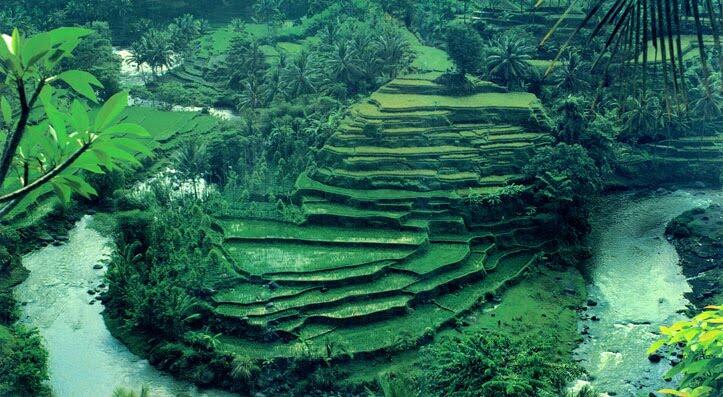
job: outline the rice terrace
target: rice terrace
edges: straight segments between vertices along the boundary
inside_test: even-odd
[[[212,0],[203,2],[147,0],[8,0],[0,6],[0,282],[0,396],[109,396],[530,397],[653,396],[714,397],[723,394],[723,99],[722,3],[718,0],[479,1],[461,0]]]

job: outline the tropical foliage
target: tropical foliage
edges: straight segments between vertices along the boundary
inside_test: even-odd
[[[670,350],[682,345],[683,360],[666,373],[666,378],[672,378],[680,374],[681,378],[679,390],[667,389],[660,390],[662,394],[684,397],[703,397],[719,395],[723,388],[723,380],[720,376],[723,372],[723,306],[708,306],[706,310],[689,320],[680,321],[668,327],[661,327],[662,337],[649,349],[648,354],[653,354],[666,345]]]
[[[12,327],[12,336],[10,340],[0,339],[0,394],[4,395],[17,396],[31,395],[35,396],[48,395],[47,385],[43,382],[48,380],[47,363],[47,354],[42,345],[42,339],[35,330],[31,330],[19,325]],[[0,328],[0,331],[6,332],[4,328]]]
[[[83,99],[97,104],[96,88],[102,88],[102,84],[87,71],[67,70],[57,74],[53,71],[62,60],[70,55],[90,30],[79,28],[62,28],[26,38],[16,29],[11,36],[3,35],[3,41],[0,45],[0,73],[4,78],[0,107],[2,111],[2,128],[0,134],[4,146],[0,160],[0,216],[7,215],[13,208],[27,206],[41,195],[53,190],[63,201],[68,201],[73,192],[87,197],[96,193],[83,177],[84,172],[100,173],[114,168],[140,164],[135,157],[136,153],[150,154],[147,146],[139,143],[138,139],[149,136],[146,130],[135,124],[118,123],[118,117],[127,105],[129,95],[124,92],[114,95],[92,116]]]
[[[635,76],[641,76],[643,88],[647,89],[647,80],[653,80],[654,69],[652,65],[659,64],[662,70],[661,84],[664,94],[663,99],[667,116],[676,107],[687,101],[688,85],[685,77],[687,66],[684,61],[682,42],[683,29],[681,27],[686,18],[692,18],[695,26],[703,92],[703,96],[707,102],[713,102],[716,94],[711,80],[713,72],[709,60],[704,35],[705,30],[710,29],[713,35],[715,51],[718,55],[716,73],[723,71],[723,52],[721,48],[720,31],[721,27],[719,22],[723,9],[715,6],[713,0],[627,0],[612,2],[598,0],[591,3],[586,15],[575,31],[570,35],[558,53],[557,60],[572,43],[574,37],[578,34],[592,21],[597,20],[589,36],[590,40],[599,36],[605,37],[605,43],[592,67],[605,62],[605,70],[611,66],[613,58],[631,72],[631,78],[626,79],[626,84],[632,86],[637,82]],[[544,46],[576,6],[575,2],[571,2],[570,6],[541,42]],[[554,66],[554,61],[548,69],[546,74],[550,74]],[[537,5],[544,4],[546,0],[538,0]]]
[[[550,342],[537,339],[526,339],[515,342],[505,335],[484,331],[452,338],[424,349],[421,363],[423,371],[421,378],[425,392],[432,396],[468,397],[477,396],[503,396],[516,397],[546,395],[555,395],[561,392],[568,381],[580,374],[580,370],[574,365],[553,360],[554,356]]]

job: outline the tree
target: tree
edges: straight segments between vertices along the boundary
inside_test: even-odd
[[[317,91],[317,80],[319,79],[318,68],[313,55],[305,50],[301,52],[294,57],[284,72],[284,77],[287,82],[287,94],[292,97],[296,97],[300,95],[311,93]]]
[[[391,27],[385,27],[377,37],[374,43],[376,46],[377,58],[382,62],[382,72],[390,78],[396,78],[398,73],[403,69],[408,66],[411,60],[411,52],[410,44],[398,29]]]
[[[515,85],[521,85],[524,80],[531,74],[531,68],[528,62],[533,51],[532,47],[528,46],[523,39],[514,39],[508,36],[504,36],[500,39],[492,42],[487,49],[486,63],[488,72],[493,76],[501,80],[509,90]]]
[[[146,63],[151,69],[153,76],[157,76],[158,72],[164,68],[170,68],[174,63],[173,43],[168,32],[152,29],[147,32],[136,42],[132,44],[130,49],[131,55],[131,61],[135,63],[139,69]]]
[[[453,396],[464,397],[468,396],[491,397],[525,397],[555,395],[560,395],[566,383],[582,372],[574,365],[553,359],[556,355],[552,344],[539,338],[526,338],[514,341],[504,334],[486,331],[480,331],[451,338],[447,338],[422,349],[421,374],[420,378],[425,396]]]
[[[560,90],[571,93],[575,93],[589,88],[588,73],[584,66],[586,66],[578,52],[571,51],[563,61],[563,67],[556,70],[555,83],[555,87]]]
[[[453,24],[448,27],[446,38],[447,40],[447,50],[454,63],[459,74],[463,75],[474,72],[479,69],[482,58],[482,52],[483,43],[481,38],[477,32],[471,27],[467,25],[457,24]]]
[[[642,76],[644,89],[647,89],[648,74],[654,75],[658,72],[654,68],[650,68],[650,57],[649,44],[654,45],[656,58],[660,56],[665,107],[669,115],[673,106],[680,101],[680,96],[685,97],[686,86],[684,77],[686,66],[683,61],[682,40],[683,29],[681,27],[684,14],[692,18],[695,24],[700,64],[702,70],[705,96],[712,97],[714,88],[710,82],[711,72],[707,56],[703,32],[708,27],[713,34],[715,50],[718,54],[718,71],[723,73],[723,51],[720,38],[721,22],[723,8],[719,2],[717,11],[712,0],[624,0],[612,2],[597,0],[592,3],[584,19],[561,47],[557,56],[544,75],[549,75],[553,69],[557,60],[571,44],[573,39],[592,21],[598,20],[589,37],[605,36],[606,42],[593,67],[606,57],[618,59],[624,68]],[[541,42],[542,47],[551,38],[576,5],[573,1]],[[708,26],[704,26],[706,21],[701,17],[704,11],[707,15]],[[545,0],[539,0],[537,5],[544,4]],[[607,62],[606,69],[613,63]],[[628,78],[631,82],[636,79]]]
[[[11,327],[13,335],[9,341],[0,340],[0,378],[0,395],[18,396],[33,395],[47,395],[48,391],[44,383],[48,379],[47,364],[47,352],[42,345],[42,339],[36,330],[30,330],[20,325]]]
[[[174,155],[174,164],[175,168],[185,180],[189,180],[192,185],[192,192],[196,200],[200,199],[198,188],[200,181],[208,171],[209,157],[205,145],[192,141],[185,141]]]
[[[560,199],[564,197],[569,201],[593,195],[603,186],[599,171],[595,163],[582,146],[577,144],[560,143],[555,146],[546,147],[539,149],[534,157],[528,162],[523,171],[528,178],[536,180],[543,192],[546,190],[554,193],[549,194],[549,199]]]
[[[623,141],[634,143],[654,139],[656,132],[662,128],[661,117],[663,112],[663,108],[658,96],[646,93],[638,97],[628,97],[620,111],[620,116],[623,122],[623,134],[620,136]]]
[[[258,0],[253,7],[256,17],[258,21],[263,23],[267,23],[268,25],[269,32],[271,32],[272,27],[282,19],[282,14],[280,10],[282,0]]]
[[[128,93],[124,91],[113,96],[99,108],[92,121],[88,110],[81,98],[97,103],[96,89],[103,85],[87,71],[71,70],[56,74],[50,72],[77,47],[82,38],[90,34],[91,30],[79,28],[60,28],[26,39],[16,28],[11,36],[3,35],[0,45],[0,76],[4,76],[6,92],[12,91],[12,96],[0,95],[1,124],[0,137],[4,142],[0,160],[0,218],[7,216],[14,207],[18,212],[43,194],[54,190],[63,201],[68,201],[73,192],[86,197],[97,193],[84,179],[82,172],[102,173],[106,170],[140,164],[135,157],[136,153],[151,154],[146,145],[140,143],[138,139],[151,136],[139,125],[116,122],[127,105]],[[65,95],[55,88],[61,83],[71,90]]]

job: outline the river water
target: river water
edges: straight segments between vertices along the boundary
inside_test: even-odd
[[[179,381],[155,369],[145,360],[134,355],[121,343],[109,333],[101,316],[102,306],[100,302],[88,303],[95,298],[88,291],[97,289],[102,280],[104,269],[94,270],[94,266],[106,262],[111,252],[110,240],[89,227],[91,217],[85,216],[70,233],[68,242],[60,246],[49,246],[23,257],[23,264],[30,272],[28,279],[15,290],[17,300],[23,304],[23,322],[38,327],[49,353],[50,385],[56,397],[109,397],[117,386],[130,387],[138,391],[142,385],[148,386],[153,397],[168,397],[180,395],[218,397],[232,395],[217,391],[200,391],[195,386]]]
[[[673,385],[665,382],[661,376],[671,367],[668,358],[655,365],[648,360],[646,350],[657,338],[656,333],[660,326],[685,318],[679,311],[686,309],[687,300],[683,294],[691,290],[678,264],[679,258],[674,248],[664,237],[665,227],[673,218],[690,209],[723,202],[723,192],[678,190],[673,192],[641,195],[632,193],[609,196],[595,209],[592,218],[593,230],[588,240],[594,252],[589,271],[592,284],[588,286],[591,299],[598,303],[586,312],[589,319],[581,321],[580,328],[589,327],[589,335],[576,351],[576,355],[591,376],[592,383],[598,391],[619,396],[648,396],[650,392]]]

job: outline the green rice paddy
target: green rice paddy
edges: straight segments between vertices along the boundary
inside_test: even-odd
[[[468,194],[492,194],[517,177],[535,147],[548,144],[552,139],[528,122],[540,107],[535,97],[528,94],[507,94],[483,83],[478,93],[463,97],[449,97],[435,81],[440,72],[409,76],[392,82],[373,95],[373,101],[354,105],[344,123],[319,154],[319,167],[302,174],[296,182],[295,199],[302,204],[305,221],[300,224],[229,218],[219,219],[230,260],[245,279],[215,295],[215,311],[221,321],[231,321],[240,329],[220,338],[226,349],[256,357],[287,357],[301,352],[320,357],[324,355],[324,344],[331,340],[343,344],[349,352],[369,355],[412,348],[427,335],[440,332],[492,296],[508,288],[536,263],[546,237],[524,237],[535,232],[529,217],[510,217],[509,221],[493,223],[474,222],[460,211]],[[399,335],[409,340],[400,346]]]

